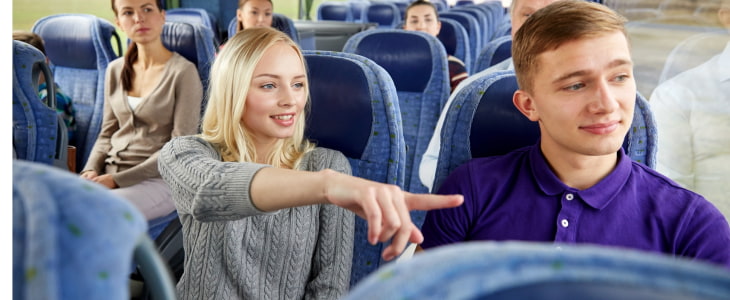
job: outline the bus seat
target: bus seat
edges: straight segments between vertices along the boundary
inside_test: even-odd
[[[294,24],[293,20],[286,16],[278,13],[273,13],[272,27],[277,29],[287,34],[295,43],[300,44],[299,34]],[[227,30],[228,34],[228,39],[232,38],[237,32],[237,18],[235,17],[229,21]]]
[[[108,64],[118,57],[113,48],[112,39],[116,39],[116,49],[122,49],[121,41],[116,33],[114,25],[107,21],[92,15],[82,14],[56,14],[39,19],[32,27],[32,31],[43,38],[47,56],[51,62],[51,70],[57,83],[72,100],[76,111],[76,165],[83,167],[99,134],[103,117],[104,89],[104,81]]]
[[[474,73],[477,73],[503,61],[511,57],[511,52],[512,40],[511,35],[506,35],[504,36],[498,37],[488,43],[482,50],[475,64],[476,68]]]
[[[171,22],[195,24],[199,24],[210,29],[213,34],[214,43],[216,46],[220,44],[220,36],[216,19],[214,15],[209,14],[205,9],[199,8],[175,8],[166,10],[166,22]]]
[[[450,10],[439,14],[440,19],[450,19],[459,22],[465,29],[469,39],[472,61],[471,70],[475,69],[474,63],[484,45],[482,38],[481,30],[479,27],[479,23],[475,17],[464,12]]]
[[[368,0],[348,0],[351,9],[351,13],[353,18],[353,22],[363,23],[366,19],[367,8],[369,7],[370,3]]]
[[[172,22],[166,22],[163,28],[162,37],[162,41],[166,48],[181,55],[191,62],[196,65],[204,91],[207,91],[210,68],[215,57],[216,49],[211,30],[199,24],[180,23]],[[201,117],[207,102],[204,94],[201,104]]]
[[[410,192],[425,193],[429,190],[421,183],[418,174],[418,167],[432,135],[440,113],[450,94],[449,76],[445,48],[437,38],[426,33],[399,29],[376,29],[357,33],[349,38],[342,51],[367,57],[385,69],[392,79],[397,90],[406,147],[406,168],[405,189]],[[410,213],[415,224],[420,227],[425,217],[425,211],[415,211]]]
[[[399,28],[401,25],[402,19],[400,10],[396,4],[392,2],[371,2],[367,9],[365,23],[374,23],[378,24],[378,28],[384,28],[388,29]]]
[[[343,300],[378,299],[489,299],[496,300],[519,299],[547,300],[560,299],[582,299],[605,300],[614,299],[637,300],[709,300],[730,299],[730,272],[720,267],[703,262],[637,250],[615,248],[596,245],[555,244],[551,243],[475,241],[438,247],[418,254],[406,262],[385,266],[365,279],[346,296]]]
[[[155,291],[156,299],[175,299],[175,290],[163,263],[147,235],[145,218],[131,203],[117,196],[101,185],[85,180],[70,172],[34,162],[13,160],[13,299],[129,299],[129,284],[130,266],[136,261],[144,271],[147,277],[156,282]]]
[[[469,38],[463,26],[456,21],[449,19],[441,19],[441,29],[437,37],[441,41],[445,48],[447,54],[458,58],[463,62],[464,62],[467,73],[471,74],[476,73],[472,68],[471,46],[469,43]]]
[[[519,88],[513,70],[495,72],[476,79],[460,90],[447,111],[441,135],[441,146],[436,169],[433,191],[438,191],[442,183],[455,168],[473,158],[500,155],[505,154],[516,149],[534,144],[539,140],[540,134],[539,125],[526,118],[513,104],[513,94]],[[623,147],[629,157],[650,167],[655,168],[657,140],[656,126],[648,102],[637,92],[633,120],[624,142]]]
[[[342,21],[349,22],[353,22],[353,17],[351,9],[350,4],[346,2],[328,1],[323,1],[317,8],[317,20]]]
[[[394,84],[387,72],[370,59],[354,54],[330,51],[311,51],[304,51],[310,85],[311,107],[307,128],[306,136],[320,146],[341,151],[348,159],[351,165],[353,175],[359,177],[379,182],[391,184],[404,188],[405,180],[405,142],[403,136],[400,109]],[[350,282],[352,287],[361,279],[386,262],[381,257],[381,253],[388,243],[379,243],[373,246],[367,242],[367,222],[360,217],[356,217],[353,263]]]
[[[39,97],[38,89],[39,83],[39,77],[42,73],[48,83],[53,81],[53,76],[46,62],[46,58],[41,51],[30,45],[19,41],[13,41],[13,135],[13,150],[17,158],[67,168],[67,149],[68,141],[67,130],[64,123],[56,113],[56,105],[54,85],[48,85],[48,103],[43,103]]]
[[[482,46],[492,39],[494,29],[494,25],[492,23],[491,16],[487,9],[477,5],[463,5],[461,6],[457,6],[449,10],[449,12],[463,12],[468,14],[474,17],[477,22],[481,36],[480,35]]]

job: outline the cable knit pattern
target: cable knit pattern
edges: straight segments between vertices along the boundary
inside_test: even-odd
[[[185,272],[177,286],[179,299],[335,299],[344,296],[348,290],[353,249],[354,213],[333,205],[315,205],[282,210],[272,213],[262,212],[253,205],[249,196],[249,185],[256,172],[266,166],[261,164],[221,162],[221,157],[213,146],[198,137],[189,136],[172,139],[160,152],[159,169],[163,178],[171,187],[183,228],[185,254]],[[350,164],[340,152],[323,148],[317,148],[305,155],[300,166],[301,170],[316,171],[328,168],[350,174]]]

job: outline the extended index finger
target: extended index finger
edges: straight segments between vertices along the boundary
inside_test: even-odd
[[[409,211],[416,210],[430,210],[454,207],[461,205],[463,202],[463,195],[445,195],[421,194],[405,193],[405,201],[408,207]]]

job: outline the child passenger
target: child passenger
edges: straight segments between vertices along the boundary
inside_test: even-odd
[[[401,191],[397,186],[382,184],[350,176],[350,164],[341,152],[315,146],[303,137],[308,94],[307,76],[301,51],[286,34],[271,28],[251,28],[235,35],[218,55],[211,71],[209,98],[200,135],[175,138],[164,146],[160,154],[159,167],[163,178],[170,185],[183,228],[185,258],[184,273],[177,286],[179,299],[337,299],[345,295],[348,290],[353,251],[354,216],[348,209],[369,221],[369,243],[392,239],[392,244],[382,252],[385,259],[392,259],[402,251],[407,242],[421,243],[423,237],[410,219],[408,210],[450,207],[461,203],[461,196],[416,195]]]

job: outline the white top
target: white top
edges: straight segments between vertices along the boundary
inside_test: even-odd
[[[684,187],[700,194],[713,203],[725,216],[730,222],[730,42],[723,52],[697,67],[686,71],[666,81],[657,87],[650,98],[650,102],[658,127],[657,170],[677,182]]]
[[[432,136],[429,142],[427,149],[423,155],[419,168],[419,177],[422,183],[432,192],[440,149],[440,138],[441,132],[445,118],[451,104],[458,93],[466,86],[477,79],[498,71],[511,70],[515,69],[511,57],[503,61],[468,77],[461,82],[450,95],[442,110]]]
[[[128,101],[131,109],[133,110],[141,103],[143,98],[141,97],[139,97],[127,96]]]

